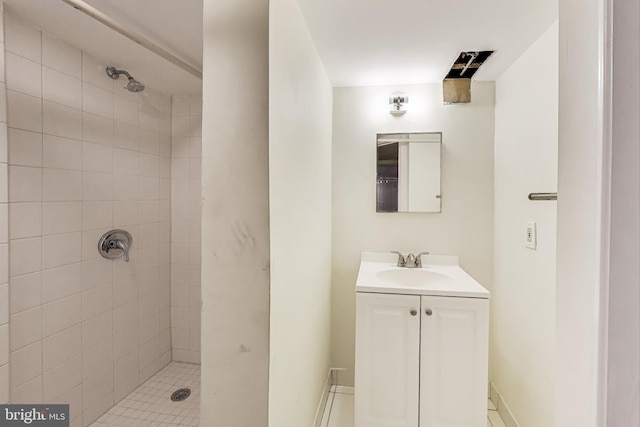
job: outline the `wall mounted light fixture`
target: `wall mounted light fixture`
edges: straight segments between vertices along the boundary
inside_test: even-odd
[[[390,110],[390,114],[395,115],[401,115],[407,112],[407,108],[405,104],[409,102],[409,99],[407,95],[400,93],[393,93],[389,98]]]

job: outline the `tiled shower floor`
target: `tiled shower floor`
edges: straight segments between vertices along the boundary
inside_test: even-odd
[[[143,427],[198,426],[200,409],[200,365],[195,365],[175,362],[171,363],[143,384],[94,422],[90,427]],[[176,389],[189,387],[193,393],[183,402],[174,402],[169,398]]]

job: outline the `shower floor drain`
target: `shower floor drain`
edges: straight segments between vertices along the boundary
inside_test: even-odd
[[[192,391],[188,388],[181,388],[172,393],[171,398],[172,401],[177,402],[183,401],[189,397]]]

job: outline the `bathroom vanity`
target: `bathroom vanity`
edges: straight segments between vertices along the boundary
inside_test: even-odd
[[[458,266],[458,257],[442,256],[426,256],[422,258],[422,268],[397,267],[397,256],[391,254],[363,253],[356,289],[355,427],[487,427],[488,341],[488,328],[489,292]]]

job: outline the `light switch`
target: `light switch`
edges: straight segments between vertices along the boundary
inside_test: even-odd
[[[527,222],[526,225],[526,242],[525,246],[528,248],[536,250],[537,246],[537,236],[536,223],[534,222]]]

